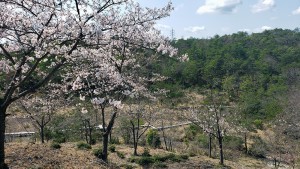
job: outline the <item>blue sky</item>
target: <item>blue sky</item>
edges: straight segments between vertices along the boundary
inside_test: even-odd
[[[158,21],[157,27],[167,36],[171,36],[171,29],[174,29],[176,39],[177,38],[186,38],[190,37],[205,38],[212,37],[217,34],[219,35],[230,34],[240,31],[245,31],[249,33],[258,32],[268,29],[280,28],[287,29],[294,29],[300,26],[300,0],[171,0],[175,9],[171,14],[171,16]],[[142,6],[153,7],[163,7],[169,0],[137,0]]]

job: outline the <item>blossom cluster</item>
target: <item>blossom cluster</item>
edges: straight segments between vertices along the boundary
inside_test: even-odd
[[[142,94],[150,97],[145,86],[146,78],[140,77],[136,72],[140,65],[137,57],[143,55],[143,50],[150,49],[172,56],[176,55],[177,50],[171,46],[168,39],[164,37],[155,28],[156,21],[169,15],[173,8],[171,2],[162,8],[143,8],[135,0],[105,0],[101,1],[93,0],[42,0],[38,1],[32,0],[2,0],[0,6],[0,88],[5,90],[0,92],[6,100],[15,100],[33,92],[47,82],[54,76],[62,76],[64,84],[71,86],[63,88],[68,92],[76,91],[80,93],[80,99],[84,100],[87,98],[96,104],[108,103],[116,107],[121,107],[121,97],[126,96],[133,97]],[[63,72],[57,73],[63,66],[66,67]],[[157,76],[149,80],[164,79]]]

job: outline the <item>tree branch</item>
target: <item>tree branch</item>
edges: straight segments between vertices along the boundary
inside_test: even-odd
[[[9,53],[4,47],[1,43],[0,46],[0,47],[4,53],[4,56],[13,64],[15,64],[15,62],[13,58]]]
[[[58,70],[61,66],[63,66],[66,61],[66,58],[63,58],[61,62],[54,67],[51,72],[47,75],[39,82],[33,86],[19,94],[19,95],[13,98],[8,102],[11,103],[20,98],[28,94],[33,92],[42,86],[49,81],[52,77]]]

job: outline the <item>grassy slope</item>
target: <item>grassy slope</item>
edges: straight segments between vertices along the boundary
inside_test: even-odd
[[[123,153],[126,157],[123,159],[119,158],[116,153],[109,153],[109,160],[111,165],[107,166],[102,164],[100,160],[93,156],[92,150],[78,150],[75,143],[66,143],[62,144],[62,148],[58,150],[51,149],[50,144],[46,144],[18,143],[8,143],[6,147],[6,154],[7,156],[6,161],[10,167],[15,168],[85,168],[118,168],[123,165],[126,164],[138,169],[146,168],[136,164],[127,162],[129,157],[130,159],[133,149],[127,146],[121,145],[116,146],[116,150]],[[218,159],[212,159],[205,156],[194,156],[196,157],[191,157],[186,161],[178,163],[174,162],[167,161],[166,163],[168,167],[166,168],[179,169],[204,168],[222,168],[218,164]],[[230,161],[226,160],[225,162],[227,166],[226,168],[243,169],[261,168],[264,169],[272,168],[272,166],[264,161],[244,156],[234,161]],[[151,155],[160,154],[160,155],[170,153],[161,149],[151,149],[150,151]],[[140,146],[139,151],[140,155],[143,150]],[[158,168],[156,167],[151,167],[151,166],[147,168]],[[98,145],[93,146],[95,149]]]

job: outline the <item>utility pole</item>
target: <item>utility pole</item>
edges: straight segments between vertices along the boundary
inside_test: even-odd
[[[171,39],[172,41],[175,40],[175,32],[173,28],[171,30]]]

